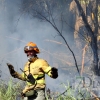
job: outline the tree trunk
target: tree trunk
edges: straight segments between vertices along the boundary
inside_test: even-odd
[[[98,54],[98,49],[97,42],[98,28],[98,0],[96,0],[95,4],[96,2],[96,5],[94,11],[95,18],[94,19],[95,22],[94,23],[95,28],[94,33],[95,44],[95,48],[93,48],[93,53],[94,51],[93,55],[94,54],[93,67],[96,73],[97,71],[98,75],[100,75],[99,71],[98,62],[99,61]]]
[[[95,21],[95,26],[96,24],[95,29],[95,31],[93,32],[89,24],[88,23],[87,19],[82,7],[81,6],[78,0],[75,0],[76,3],[80,14],[82,17],[83,21],[85,25],[85,27],[87,30],[91,38],[91,43],[90,44],[93,51],[93,67],[92,65],[94,73],[94,74],[99,76],[100,74],[99,75],[98,61],[99,61],[98,58],[98,53],[97,40],[98,28],[97,21],[98,23],[97,18],[97,7],[96,5],[95,12],[96,10],[95,14],[96,12],[95,18],[96,16]],[[95,3],[97,4],[97,2]],[[96,0],[96,1],[97,1],[98,0]]]

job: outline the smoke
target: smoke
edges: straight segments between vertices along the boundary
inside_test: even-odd
[[[27,42],[32,41],[37,44],[37,45],[40,49],[41,53],[38,55],[41,59],[42,58],[46,59],[51,66],[55,66],[53,64],[55,61],[55,65],[58,63],[60,63],[61,68],[63,66],[65,66],[61,64],[67,62],[66,59],[62,59],[64,54],[63,54],[61,59],[60,55],[57,59],[56,55],[58,52],[70,53],[70,52],[67,47],[66,47],[64,42],[61,37],[58,36],[56,31],[50,24],[46,22],[42,22],[35,18],[31,18],[28,16],[20,12],[21,4],[20,0],[8,0],[10,1],[4,0],[0,0],[0,40],[0,69],[2,72],[2,76],[1,78],[5,80],[8,80],[10,76],[9,71],[7,67],[6,63],[12,63],[10,64],[14,65],[15,69],[16,70],[21,73],[22,72],[18,69],[22,68],[22,70],[25,63],[26,63],[27,59],[26,55],[24,53],[23,49]],[[68,71],[63,72],[63,71],[60,70],[58,79],[55,80],[50,78],[47,75],[46,79],[47,85],[48,88],[56,90],[56,89],[60,90],[60,89],[59,85],[67,80],[71,81],[70,80],[70,75],[67,74],[69,74]],[[71,31],[68,31],[68,29],[65,35],[65,36],[70,46],[71,43],[72,45],[72,35]],[[73,59],[73,57],[67,60]],[[65,65],[66,69],[68,65]],[[49,53],[49,57],[48,55]]]

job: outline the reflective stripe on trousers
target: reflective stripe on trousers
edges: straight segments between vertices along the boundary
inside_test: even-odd
[[[46,100],[45,95],[45,90],[43,89],[39,90],[35,90],[37,91],[37,96],[28,97],[24,97],[24,100]]]

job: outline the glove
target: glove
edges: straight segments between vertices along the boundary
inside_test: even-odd
[[[52,78],[56,79],[58,76],[58,69],[54,67],[51,69]]]
[[[11,76],[15,78],[15,75],[16,71],[14,69],[13,65],[12,65],[8,63],[7,64],[7,65],[9,69]]]

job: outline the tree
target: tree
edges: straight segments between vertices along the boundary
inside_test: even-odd
[[[29,1],[27,0],[23,0],[23,7],[24,11],[26,9],[28,13],[32,16],[37,18],[41,20],[41,21],[45,21],[52,25],[52,27],[56,30],[58,35],[63,39],[71,53],[72,53],[75,63],[75,65],[79,74],[80,74],[76,59],[75,55],[68,44],[66,39],[65,38],[63,34],[63,31],[65,28],[64,24],[67,24],[65,17],[68,18],[66,17],[67,15],[66,10],[69,10],[65,8],[68,7],[65,5],[69,2],[68,1],[62,0],[63,1],[59,0],[54,0],[56,1],[52,0],[44,0],[38,1],[40,0],[35,1],[33,0]],[[56,23],[60,23],[59,25]]]
[[[74,4],[71,6],[73,10],[74,8],[74,6],[77,6],[77,10],[74,10],[76,13],[76,15],[75,15],[77,23],[75,25],[74,37],[77,38],[79,34],[78,34],[81,27],[82,27],[82,31],[81,38],[85,38],[83,39],[86,40],[84,44],[83,42],[83,47],[85,44],[91,47],[93,54],[93,61],[92,66],[93,70],[96,75],[100,75],[99,69],[99,65],[98,48],[98,42],[99,38],[98,37],[99,33],[98,32],[100,31],[99,26],[99,14],[100,4],[98,0],[73,0]],[[62,38],[65,42],[67,46],[71,52],[74,58],[76,67],[79,73],[79,70],[75,56],[73,52],[67,42],[63,34],[63,30],[67,27],[65,26],[68,25],[68,21],[66,20],[67,16],[68,8],[67,10],[66,4],[70,2],[63,0],[44,0],[38,1],[40,0],[22,0],[23,2],[23,7],[24,11],[27,11],[30,15],[39,19],[42,21],[45,21],[51,24],[54,29],[56,30],[58,35],[62,37]],[[60,27],[58,24],[56,23],[60,23]],[[86,29],[83,29],[84,28]]]
[[[80,1],[77,0],[72,1],[75,2],[77,6],[79,13],[79,14],[81,18],[82,23],[83,21],[83,25],[75,24],[77,25],[76,30],[78,26],[78,30],[79,32],[79,27],[85,26],[87,32],[88,32],[87,36],[91,38],[89,39],[92,40],[88,42],[90,42],[91,49],[92,47],[93,55],[93,63],[92,67],[95,74],[99,76],[100,76],[100,73],[99,68],[100,70],[98,63],[99,65],[98,50],[98,43],[97,39],[100,33],[99,32],[99,16],[100,18],[99,13],[99,7],[100,5],[99,0],[88,0],[88,2],[87,4],[87,0],[78,0]],[[84,6],[82,9],[81,3],[82,3],[81,1],[84,1],[85,4],[82,5],[85,5],[85,11],[84,10]],[[89,24],[88,15],[91,17],[90,23]],[[90,10],[90,14],[89,12],[85,12],[87,11],[88,8]],[[91,9],[90,7],[91,5]]]

